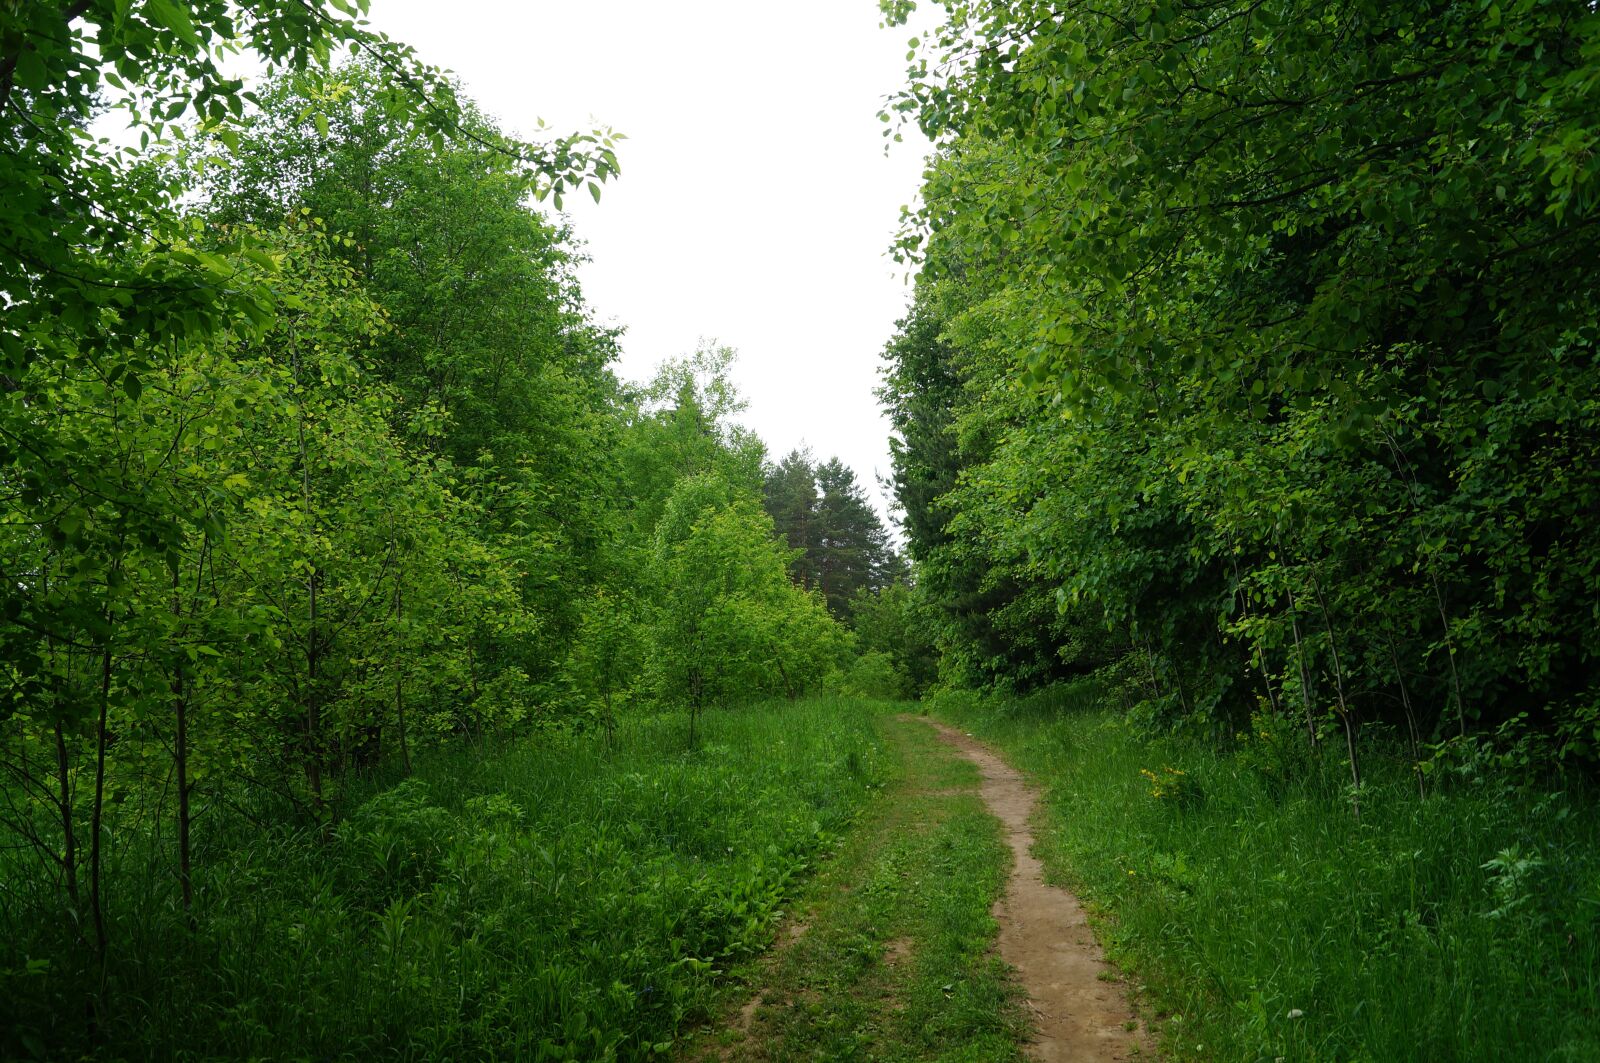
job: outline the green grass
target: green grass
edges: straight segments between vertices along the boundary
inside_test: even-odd
[[[197,863],[198,929],[188,932],[161,871],[137,872],[149,853],[127,844],[110,904],[112,949],[99,1028],[91,1040],[83,1016],[93,977],[75,964],[61,913],[7,908],[0,954],[0,1057],[420,1059],[465,1058],[634,1059],[667,1052],[678,1032],[707,1017],[724,970],[768,945],[778,912],[887,777],[889,765],[875,721],[882,709],[859,701],[813,701],[707,714],[698,750],[686,752],[683,719],[640,720],[625,728],[615,752],[590,736],[543,736],[481,758],[459,753],[422,760],[413,779],[356,796],[332,839],[302,830],[205,821]]]
[[[808,889],[791,929],[793,943],[741,971],[750,988],[732,994],[734,1005],[760,1001],[742,1021],[734,1008],[700,1035],[697,1057],[747,1060],[1006,1061],[1021,1059],[1018,1046],[1026,1030],[1016,989],[993,949],[996,928],[990,909],[1004,887],[1010,860],[996,820],[983,809],[975,767],[938,741],[931,728],[915,720],[881,719],[894,755],[894,775],[882,797]]]
[[[1191,740],[1141,738],[1114,714],[1096,707],[1093,688],[1077,688],[1019,703],[948,700],[937,711],[997,745],[1047,788],[1047,804],[1039,840],[1045,865],[1079,892],[1099,916],[1099,932],[1113,959],[1144,983],[1146,1004],[1160,1015],[1165,1048],[1176,1058],[1219,1061],[1600,1060],[1600,814],[1591,795],[1514,787],[1486,772],[1453,778],[1420,801],[1411,775],[1399,761],[1370,756],[1359,825],[1339,787],[1312,778],[1288,778],[1259,735],[1245,757]],[[1157,799],[1141,769],[1184,784]]]

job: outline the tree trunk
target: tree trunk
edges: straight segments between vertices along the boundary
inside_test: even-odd
[[[175,656],[171,683],[175,722],[174,755],[177,789],[178,874],[182,906],[191,926],[194,930],[191,866],[188,759],[188,706],[182,653],[180,645]],[[176,620],[180,621],[173,634],[181,640],[182,601],[179,569],[175,566],[172,577],[173,599],[171,609]],[[201,578],[200,571],[203,567],[204,548],[197,570],[197,585]]]
[[[74,909],[79,908],[79,897],[77,867],[77,852],[70,781],[70,760],[62,723],[58,719],[54,726],[58,796],[63,830],[63,843],[62,866],[65,886],[68,897]]]
[[[304,710],[305,752],[305,775],[315,811],[320,819],[324,810],[324,802],[321,759],[320,706],[318,686],[320,648],[318,642],[318,575],[314,566],[307,581],[308,597],[308,629],[306,647],[307,679]]]
[[[395,682],[395,707],[399,740],[405,773],[409,776],[412,772],[405,718],[405,709],[403,695],[403,669],[397,660]],[[402,618],[402,580],[397,566],[394,602],[394,614],[398,629],[398,623]],[[399,647],[401,651],[403,656],[403,647]]]
[[[1359,796],[1361,783],[1353,719],[1344,692],[1341,663],[1338,651],[1336,634],[1319,581],[1313,574],[1313,588],[1328,633],[1332,666],[1334,672],[1336,696],[1345,733],[1352,780],[1352,799],[1355,818],[1359,821],[1361,813]]]
[[[1313,694],[1312,680],[1306,662],[1302,638],[1299,624],[1297,603],[1291,587],[1287,591],[1291,608],[1290,617],[1299,673],[1301,681],[1301,695],[1310,746],[1314,751],[1319,747],[1319,743],[1311,701]]]
[[[1455,706],[1459,736],[1466,736],[1463,692],[1456,662],[1456,651],[1450,629],[1447,609],[1435,566],[1429,557],[1427,567],[1431,590],[1441,623],[1441,633],[1446,646],[1452,696]],[[1395,467],[1405,484],[1415,512],[1421,514],[1422,508],[1414,473],[1408,457],[1393,434],[1385,431],[1384,436],[1393,456]]]
[[[324,803],[321,757],[320,712],[318,681],[319,676],[318,607],[319,574],[315,564],[309,564],[306,584],[308,599],[308,626],[306,640],[306,682],[303,711],[305,774],[315,814],[323,819]],[[314,527],[315,519],[310,474],[309,451],[306,436],[305,398],[301,380],[302,367],[300,363],[297,339],[291,327],[288,348],[295,385],[294,392],[298,412],[297,431],[297,453],[301,483],[303,514]]]
[[[1275,717],[1280,715],[1281,711],[1272,682],[1267,660],[1266,648],[1259,636],[1255,641],[1252,656],[1261,676],[1270,709]],[[1237,562],[1235,560],[1232,565],[1235,582],[1235,596],[1242,618],[1248,619],[1250,615],[1246,597],[1242,588],[1242,582]]]
[[[703,690],[703,676],[697,668],[690,674],[691,695],[690,712],[689,748],[694,749],[696,742],[696,727]]]
[[[788,700],[793,701],[797,699],[797,691],[784,666],[781,657],[775,657],[775,662],[781,678],[784,684],[787,694]]]
[[[1420,736],[1407,686],[1405,682],[1397,649],[1391,632],[1387,637],[1391,658],[1400,692],[1408,729],[1409,744],[1413,759],[1413,769],[1418,786],[1419,798],[1426,798],[1425,779],[1421,768],[1419,743]]]
[[[1437,576],[1430,562],[1429,575],[1437,610],[1441,621],[1441,627],[1446,647],[1453,699],[1455,703],[1456,715],[1458,726],[1458,735],[1465,737],[1464,703],[1461,685],[1456,662],[1456,651],[1450,630],[1446,607]]]
[[[91,815],[90,864],[90,900],[92,920],[95,933],[96,951],[103,977],[108,940],[105,924],[102,885],[102,841],[106,759],[108,743],[108,721],[109,695],[114,659],[108,636],[101,653],[101,670],[98,715],[96,730],[96,757]]]

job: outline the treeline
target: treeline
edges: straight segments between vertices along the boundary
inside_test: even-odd
[[[530,199],[599,188],[618,166],[604,131],[535,145],[508,139],[446,80],[341,11],[108,3],[30,5],[0,16],[0,118],[4,377],[0,406],[0,807],[5,943],[0,982],[16,1034],[94,1045],[144,963],[126,945],[204,928],[232,900],[197,894],[198,870],[240,823],[310,829],[332,842],[346,790],[373,774],[408,772],[418,751],[448,743],[484,746],[544,726],[614,728],[629,706],[687,710],[689,744],[705,707],[851,686],[856,655],[838,595],[883,587],[894,566],[881,530],[843,466],[827,464],[827,535],[801,548],[826,579],[798,581],[763,503],[771,477],[760,440],[736,424],[729,350],[710,348],[669,364],[645,387],[615,378],[616,334],[593,324],[575,279],[572,235],[530,207]],[[251,94],[215,68],[212,47],[237,37],[277,69]],[[128,112],[142,143],[119,149],[84,132],[108,99]]]
[[[1582,0],[1389,4],[1114,2],[1091,9],[993,1],[954,6],[937,32],[917,44],[910,83],[885,116],[916,122],[938,146],[899,248],[920,267],[914,307],[890,345],[884,399],[896,426],[895,475],[922,607],[936,634],[944,683],[1020,690],[1110,668],[1145,721],[1231,737],[1257,715],[1282,718],[1312,746],[1332,742],[1358,782],[1362,733],[1382,728],[1427,762],[1439,746],[1520,765],[1593,764],[1600,748],[1600,568],[1599,166],[1593,148],[1600,131],[1600,17]]]

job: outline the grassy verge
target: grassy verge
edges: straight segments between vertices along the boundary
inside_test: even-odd
[[[776,915],[821,854],[843,833],[890,771],[872,704],[815,700],[707,715],[700,748],[687,753],[682,719],[643,720],[626,729],[615,751],[591,737],[545,736],[481,759],[459,754],[421,761],[413,778],[364,796],[330,837],[286,828],[208,827],[197,880],[198,923],[192,933],[170,903],[170,884],[146,881],[147,896],[114,896],[102,1017],[91,1038],[83,1019],[89,979],[62,960],[61,923],[8,910],[0,974],[0,1057],[21,1057],[415,1059],[471,1058],[636,1059],[666,1051],[679,1029],[706,1016],[722,970],[768,945]]]
[[[1141,738],[1117,717],[1094,707],[1093,691],[1071,690],[1021,703],[945,702],[937,711],[999,746],[1047,788],[1047,806],[1040,834],[1041,858],[1097,911],[1110,956],[1146,985],[1148,1002],[1164,1015],[1164,1047],[1176,1057],[1203,1060],[1600,1060],[1600,813],[1591,797],[1516,789],[1486,774],[1454,779],[1421,801],[1405,767],[1371,760],[1359,825],[1336,787],[1283,777],[1282,764],[1256,750],[1243,756],[1192,741]]]
[[[894,773],[885,793],[807,890],[791,928],[791,943],[741,972],[750,988],[737,995],[744,1006],[704,1032],[689,1057],[752,1060],[835,1059],[982,1061],[1015,1061],[1025,1026],[1016,993],[992,948],[996,927],[989,911],[1004,887],[1009,860],[997,823],[982,806],[975,767],[938,742],[930,728],[913,720],[881,719],[894,755]]]

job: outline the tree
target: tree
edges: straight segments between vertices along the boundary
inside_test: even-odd
[[[579,690],[587,712],[595,717],[605,732],[608,743],[614,742],[619,705],[631,697],[643,665],[645,619],[642,613],[642,604],[626,592],[611,591],[601,587],[582,609],[582,620],[573,643],[566,671]]]
[[[856,636],[857,649],[863,655],[878,654],[889,662],[900,684],[896,696],[919,697],[932,686],[938,677],[939,654],[928,603],[923,601],[917,588],[901,581],[878,590],[862,589],[851,604],[851,626]]]
[[[809,589],[817,586],[819,578],[819,530],[817,520],[819,501],[815,468],[808,452],[796,448],[766,472],[762,504],[773,520],[779,535],[790,549],[792,558],[789,565],[790,576],[799,586]]]
[[[395,121],[388,73],[376,60],[288,75],[264,86],[259,109],[245,123],[230,166],[212,172],[211,212],[218,219],[269,223],[306,213],[342,235],[338,250],[361,283],[384,308],[392,325],[374,345],[373,368],[400,396],[392,411],[395,431],[449,463],[462,480],[458,489],[481,507],[484,536],[495,538],[520,564],[524,599],[541,622],[522,642],[497,645],[489,659],[491,670],[518,667],[538,682],[549,681],[580,621],[575,590],[601,579],[616,473],[608,440],[619,390],[606,365],[616,352],[613,335],[590,324],[571,267],[574,255],[567,236],[528,208],[526,185],[512,160],[490,147],[499,135],[490,121],[464,102],[458,121],[474,138],[438,145],[421,130]]]
[[[821,680],[845,646],[845,635],[814,596],[794,586],[787,577],[785,552],[756,500],[713,474],[682,478],[671,494],[656,530],[651,569],[656,608],[647,668],[657,695],[689,710],[691,745],[700,713],[707,707],[778,693],[795,697]]]
[[[705,343],[690,356],[666,360],[647,387],[633,390],[623,398],[625,425],[618,446],[621,481],[617,501],[623,506],[631,537],[648,546],[676,484],[685,477],[708,474],[725,481],[743,494],[760,492],[764,446],[756,435],[732,420],[745,406],[728,376],[737,353],[731,348]]]
[[[299,208],[269,216],[199,217],[193,206],[199,168],[241,148],[247,92],[218,67],[228,49],[250,47],[273,72],[326,66],[336,48],[361,48],[386,75],[385,119],[439,156],[448,140],[472,142],[498,178],[499,203],[601,182],[616,170],[608,135],[570,137],[545,147],[511,142],[475,120],[444,78],[359,23],[364,6],[79,2],[6,5],[0,19],[0,213],[7,233],[0,259],[0,508],[1,765],[7,774],[8,826],[30,842],[42,870],[26,909],[59,957],[59,984],[87,998],[62,1013],[86,1017],[91,1042],[115,998],[119,888],[128,889],[127,848],[170,836],[150,826],[174,816],[173,876],[145,883],[156,897],[172,883],[175,907],[195,926],[195,806],[249,795],[288,799],[325,825],[340,774],[373,763],[396,728],[407,758],[406,685],[460,670],[470,682],[433,688],[435,718],[498,722],[524,710],[514,663],[478,684],[480,649],[524,645],[535,628],[520,602],[521,565],[508,549],[481,536],[491,492],[474,493],[401,428],[404,396],[370,361],[395,323],[339,257],[349,245]],[[113,147],[84,133],[106,93],[130,121],[139,146]],[[571,316],[559,264],[548,256],[532,260]],[[587,352],[590,385],[607,392],[603,341]],[[305,116],[322,135],[329,119],[322,101]]]
[[[819,496],[816,513],[818,586],[835,615],[848,618],[851,598],[862,588],[878,589],[889,584],[898,572],[898,557],[890,546],[887,533],[872,506],[856,481],[853,471],[836,457],[817,466],[816,474]]]
[[[53,0],[7,7],[0,14],[0,137],[8,162],[0,172],[0,228],[7,234],[0,262],[0,291],[6,293],[7,319],[0,333],[0,370],[15,382],[24,366],[39,360],[92,364],[107,382],[132,391],[139,386],[150,348],[182,338],[200,338],[242,321],[263,325],[275,307],[271,285],[234,267],[224,249],[198,246],[180,204],[189,186],[186,170],[163,165],[190,119],[232,147],[249,98],[242,81],[224,74],[217,45],[248,48],[274,71],[325,63],[338,47],[363,48],[389,75],[389,117],[435,138],[467,137],[511,160],[531,191],[557,195],[581,183],[595,189],[617,169],[610,134],[571,135],[546,146],[522,144],[464,127],[453,86],[401,45],[362,27],[365,2],[274,5],[147,3],[134,5],[106,0]],[[140,148],[116,147],[84,134],[106,92],[139,138]],[[46,431],[25,423],[0,425],[13,446],[39,461],[66,461]],[[237,230],[233,245],[248,250],[248,232]]]
[[[797,449],[766,471],[763,504],[792,551],[791,576],[802,587],[819,589],[834,616],[848,620],[851,600],[860,589],[885,587],[900,574],[903,565],[876,513],[855,480],[854,473],[836,458],[814,466],[809,455]]]
[[[1009,382],[1007,353],[1016,329],[1004,315],[984,312],[984,290],[977,276],[920,285],[916,303],[885,350],[885,383],[880,393],[895,433],[891,440],[894,489],[930,633],[939,650],[939,672],[951,685],[1023,689],[1049,683],[1094,665],[1074,653],[1072,633],[1082,628],[1078,617],[1063,617],[1055,587],[1042,577],[1023,544],[998,535],[960,500],[962,486],[982,471],[1012,423],[1009,412],[1018,398]],[[1031,496],[1021,484],[996,475],[981,482],[999,489],[1002,512],[1014,512],[1017,499]]]

